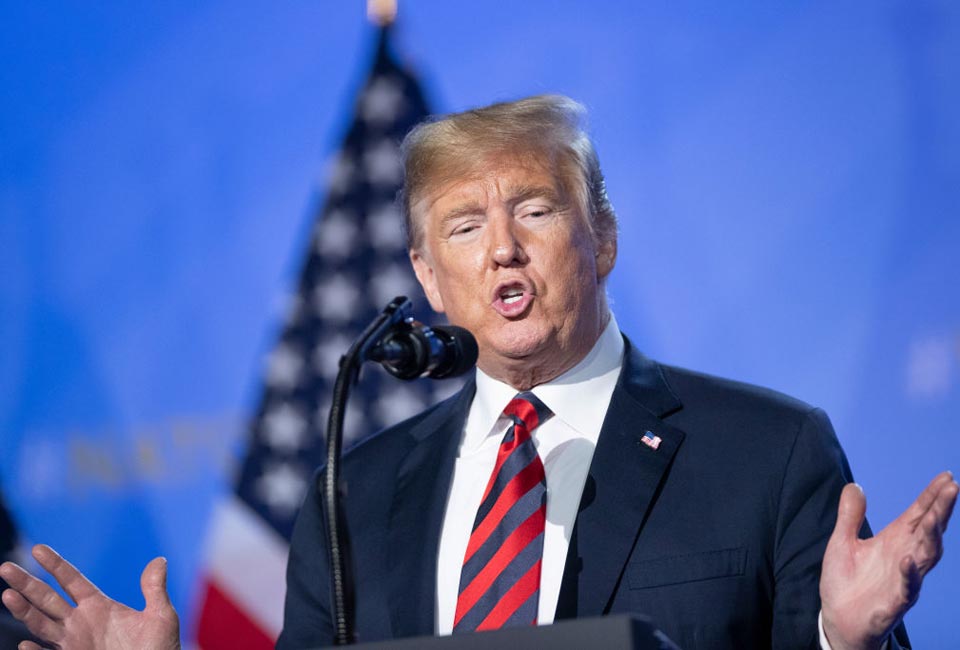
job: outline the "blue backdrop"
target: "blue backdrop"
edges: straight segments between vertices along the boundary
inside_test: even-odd
[[[777,388],[828,409],[866,494],[874,528],[887,524],[941,468],[960,469],[960,73],[960,4],[938,1],[674,3],[576,2],[455,3],[436,1],[401,3],[396,50],[420,72],[435,109],[448,111],[539,92],[563,92],[585,102],[622,228],[620,258],[610,284],[617,319],[645,351],[658,359]],[[169,556],[174,603],[191,624],[203,537],[214,497],[230,487],[245,422],[256,404],[264,359],[280,326],[283,298],[293,288],[328,159],[338,145],[375,42],[361,2],[129,2],[2,3],[0,142],[0,482],[26,539],[51,543],[71,558],[110,594],[139,607],[138,571],[156,553]],[[907,621],[918,647],[960,647],[955,603],[960,602],[960,535],[950,530],[945,555]]]

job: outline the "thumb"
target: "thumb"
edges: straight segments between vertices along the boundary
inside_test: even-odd
[[[173,608],[166,590],[167,562],[164,557],[156,557],[145,568],[141,576],[141,588],[146,604],[146,609],[158,609]]]
[[[837,519],[831,541],[835,540],[845,542],[852,542],[857,539],[865,518],[866,508],[866,499],[861,487],[855,483],[849,483],[843,489],[839,502]]]

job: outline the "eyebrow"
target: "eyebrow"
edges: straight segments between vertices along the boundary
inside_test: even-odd
[[[478,202],[474,201],[470,201],[453,208],[442,215],[441,220],[441,225],[445,225],[450,222],[460,218],[472,215],[482,214],[484,210],[483,206]]]
[[[542,185],[520,185],[509,188],[508,198],[508,204],[514,206],[525,201],[536,198],[541,198],[546,200],[558,208],[562,208],[564,203],[560,195],[554,187]]]
[[[553,187],[545,185],[519,185],[508,188],[507,204],[513,207],[525,201],[540,197],[551,203],[556,208],[561,210],[565,209],[566,205],[561,196]],[[460,218],[481,214],[485,212],[483,205],[477,201],[469,201],[450,209],[442,215],[440,222],[442,226]]]

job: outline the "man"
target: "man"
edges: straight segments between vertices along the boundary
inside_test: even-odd
[[[643,356],[618,331],[603,288],[617,256],[616,224],[592,145],[579,126],[581,107],[562,97],[536,97],[459,114],[419,127],[406,140],[403,202],[412,264],[433,308],[475,334],[480,348],[477,377],[451,399],[370,439],[348,453],[342,465],[358,592],[357,628],[362,640],[460,631],[621,612],[645,613],[684,648],[813,648],[820,642],[839,650],[899,645],[891,633],[916,598],[922,577],[934,566],[959,487],[948,473],[938,476],[910,508],[874,539],[859,540],[866,502],[851,477],[825,414],[780,394],[656,364]],[[75,609],[17,567],[5,564],[1,573],[12,585],[3,602],[38,635],[59,644],[121,615],[129,617],[109,630],[172,646],[176,624],[162,587],[163,563],[155,560],[144,573],[145,613],[121,609],[44,546],[35,555],[79,603]],[[312,647],[332,641],[324,527],[319,495],[315,489],[308,494],[291,542],[285,622],[278,648]]]

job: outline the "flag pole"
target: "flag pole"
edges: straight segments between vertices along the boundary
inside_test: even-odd
[[[396,18],[397,10],[397,0],[367,0],[367,14],[369,19],[375,24],[380,27],[386,27],[392,24]]]

